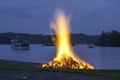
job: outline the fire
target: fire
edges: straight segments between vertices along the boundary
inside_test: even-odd
[[[51,67],[54,68],[63,68],[78,69],[94,69],[94,67],[86,62],[83,61],[76,56],[73,51],[71,45],[72,47],[70,37],[69,20],[69,18],[65,16],[64,12],[62,11],[58,11],[56,16],[56,20],[55,23],[51,23],[51,27],[55,30],[56,34],[56,36],[52,36],[52,38],[57,48],[57,50],[56,55],[53,60],[48,63],[44,64],[42,64],[42,67],[45,68]]]

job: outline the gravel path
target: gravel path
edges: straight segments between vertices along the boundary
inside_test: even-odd
[[[14,71],[0,71],[0,80],[114,80],[116,79],[111,79],[103,77],[97,76],[91,76],[85,75],[74,73],[70,73],[56,72],[45,72],[47,71],[39,72],[20,72],[16,71],[18,72]]]

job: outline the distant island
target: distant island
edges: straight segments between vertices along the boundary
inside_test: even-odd
[[[36,44],[49,45],[47,46],[51,45],[54,45],[51,38],[52,35],[47,35],[37,34],[33,34],[19,33],[8,32],[6,33],[0,33],[0,44],[10,44],[12,39],[15,39],[17,34],[18,37],[19,35],[19,39],[26,40],[31,44]],[[80,33],[71,33],[71,38],[72,44],[75,44],[73,45],[78,44],[96,44],[97,40],[98,42],[99,36],[100,35],[88,35]]]
[[[90,45],[88,44],[93,44],[97,46],[102,46],[104,47],[109,46],[116,47],[120,47],[120,32],[113,30],[109,32],[102,31],[100,35],[88,35],[81,33],[71,33],[70,32],[71,36],[72,45],[81,44],[86,44]],[[26,40],[31,44],[40,44],[44,46],[54,46],[54,44],[51,38],[51,36],[55,36],[56,35],[51,35],[35,34],[19,33],[8,32],[6,33],[0,33],[0,44],[11,44],[11,40],[16,38],[16,35],[20,37],[18,38],[22,40]]]

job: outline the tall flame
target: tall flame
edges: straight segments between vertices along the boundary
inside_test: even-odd
[[[51,23],[51,27],[55,30],[56,34],[56,36],[52,36],[52,38],[57,48],[57,50],[56,55],[54,59],[48,63],[44,64],[42,64],[42,67],[46,67],[59,68],[64,68],[79,69],[93,69],[95,68],[91,65],[79,59],[74,53],[71,46],[72,46],[71,43],[70,35],[69,22],[69,18],[65,16],[64,12],[62,11],[58,11],[56,17],[56,19],[55,23]]]

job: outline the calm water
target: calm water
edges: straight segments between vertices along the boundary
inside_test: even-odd
[[[120,69],[120,48],[106,47],[105,48],[101,47],[88,48],[86,45],[78,45],[74,47],[73,46],[74,51],[79,57],[85,61],[89,62],[90,64],[95,65],[93,66],[97,69]],[[18,50],[18,51],[11,50],[10,45],[0,45],[0,59],[11,60],[21,61],[30,62],[44,63],[49,61],[52,60],[56,52],[56,49],[53,45],[52,47],[50,46],[32,45],[30,46],[30,50],[28,51],[22,51]]]

